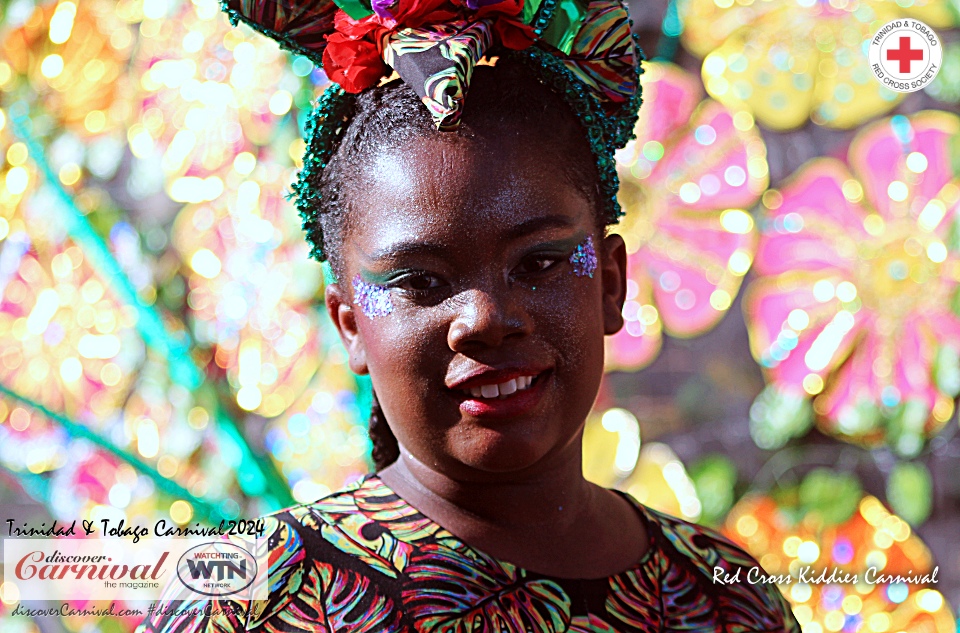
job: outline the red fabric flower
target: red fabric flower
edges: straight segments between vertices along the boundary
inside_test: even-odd
[[[506,19],[495,20],[493,26],[494,32],[498,41],[507,49],[516,50],[523,50],[533,45],[536,37],[532,26]]]
[[[369,34],[385,26],[382,19],[375,14],[371,15],[360,20],[356,20],[352,18],[342,10],[338,10],[334,19],[334,25],[335,31],[353,40],[363,39]],[[370,40],[375,41],[377,37],[371,37]],[[330,35],[326,36],[329,40]]]
[[[342,10],[338,10],[334,19],[335,32],[326,35],[327,45],[323,54],[323,66],[329,78],[349,93],[357,93],[376,84],[390,70],[383,61],[379,43],[382,35],[389,30],[450,21],[468,9],[469,0],[393,0],[373,0],[372,5],[375,13],[360,20],[353,19]],[[522,11],[524,0],[501,0],[469,11],[477,17],[492,17],[495,36],[507,49],[522,50],[532,45],[536,38],[532,27],[514,20]]]
[[[340,9],[334,19],[335,31],[326,35],[327,45],[323,54],[323,67],[329,78],[340,85],[346,92],[357,93],[376,84],[389,71],[382,58],[377,42],[381,31],[386,30],[382,25],[378,16],[372,15],[361,20],[354,20]]]

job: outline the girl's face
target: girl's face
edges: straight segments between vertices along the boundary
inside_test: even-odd
[[[625,292],[625,248],[619,236],[602,237],[593,206],[559,171],[563,156],[551,155],[514,135],[493,143],[462,139],[419,139],[402,150],[382,150],[349,187],[351,214],[343,237],[341,283],[328,289],[326,302],[350,355],[351,370],[369,374],[384,413],[403,451],[429,467],[459,479],[481,481],[545,467],[563,456],[579,456],[579,440],[583,424],[596,396],[603,371],[603,338],[622,327],[621,310]],[[596,251],[596,266],[591,266],[591,245]]]

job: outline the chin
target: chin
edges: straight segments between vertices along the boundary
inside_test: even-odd
[[[520,473],[534,469],[550,454],[556,451],[551,450],[561,442],[552,442],[542,433],[531,432],[527,433],[504,433],[498,429],[478,427],[462,434],[455,447],[450,452],[458,461],[474,470],[492,474]]]

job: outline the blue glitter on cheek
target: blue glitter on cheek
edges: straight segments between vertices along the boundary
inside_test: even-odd
[[[359,274],[353,279],[354,299],[354,304],[360,308],[364,315],[371,318],[379,316],[386,316],[394,310],[389,289],[383,286],[364,282]]]
[[[569,260],[573,267],[573,274],[580,276],[587,276],[592,278],[597,266],[597,258],[593,243],[592,236],[587,236],[585,240],[578,245]]]

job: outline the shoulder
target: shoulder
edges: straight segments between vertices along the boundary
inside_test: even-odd
[[[638,504],[648,519],[648,527],[653,529],[658,556],[663,566],[683,566],[695,571],[707,593],[711,594],[723,619],[730,623],[740,625],[744,631],[778,631],[799,632],[800,628],[787,601],[776,584],[752,581],[764,575],[758,562],[748,553],[715,530],[686,521]]]

